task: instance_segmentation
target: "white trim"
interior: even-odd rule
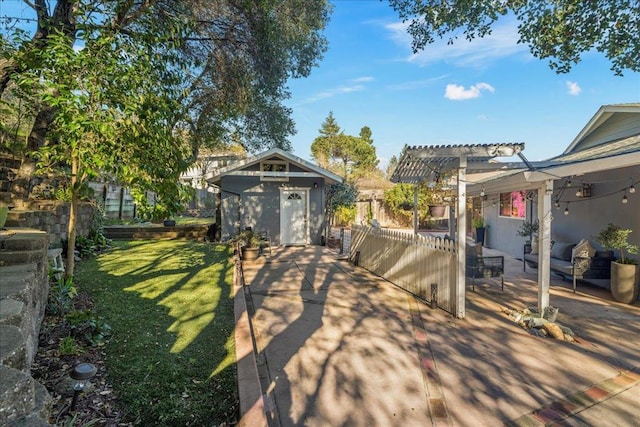
[[[284,186],[279,188],[280,206],[280,245],[293,244],[300,244],[298,243],[284,242],[283,239],[284,234],[283,232],[284,228],[290,225],[289,219],[283,217],[283,205],[285,201],[283,194],[285,192],[295,192],[304,193],[305,200],[304,211],[305,218],[304,231],[304,236],[302,244],[310,244],[309,220],[310,212],[309,207],[310,203],[309,199],[310,193],[310,188],[306,187],[292,187]]]
[[[273,148],[250,158],[236,162],[226,167],[219,169],[215,173],[211,172],[206,175],[206,180],[210,182],[217,182],[224,176],[230,175],[232,172],[239,171],[247,167],[274,156],[290,162],[303,169],[308,170],[329,183],[338,183],[344,181],[341,177],[329,171],[279,148]],[[288,172],[292,177],[291,172]]]
[[[640,113],[640,104],[616,104],[612,105],[602,105],[599,109],[579,133],[565,150],[562,154],[568,154],[588,135],[592,132],[615,113]]]

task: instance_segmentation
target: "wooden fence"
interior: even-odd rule
[[[455,250],[455,242],[429,236],[415,235],[405,232],[361,226],[353,226],[351,232],[350,258],[359,265],[427,301],[431,301],[431,284],[437,284],[437,303],[439,307],[450,313],[455,314],[455,304],[456,268],[457,256]]]

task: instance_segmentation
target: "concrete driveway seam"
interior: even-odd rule
[[[423,377],[428,403],[429,415],[434,426],[444,426],[452,425],[452,421],[445,400],[436,361],[429,342],[426,328],[418,306],[413,296],[407,295],[409,306],[413,332],[420,361],[420,366]]]

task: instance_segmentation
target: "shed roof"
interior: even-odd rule
[[[222,177],[233,174],[259,162],[276,157],[282,160],[290,162],[305,170],[309,171],[309,176],[316,176],[321,177],[330,183],[338,183],[344,181],[341,177],[321,167],[283,150],[279,148],[274,148],[265,151],[254,156],[234,163],[228,166],[207,174],[206,179],[209,183],[215,184],[219,183]]]

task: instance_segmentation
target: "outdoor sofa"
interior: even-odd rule
[[[571,279],[574,293],[576,289],[578,279],[602,287],[608,288],[609,284],[611,263],[614,259],[614,255],[612,251],[598,251],[593,248],[588,240],[584,239],[577,243],[573,243],[553,242],[550,257],[550,269],[555,273],[559,275],[565,280]],[[532,252],[531,244],[525,244],[523,256],[523,268],[525,272],[527,265],[531,267],[537,268],[538,262],[538,252]]]

